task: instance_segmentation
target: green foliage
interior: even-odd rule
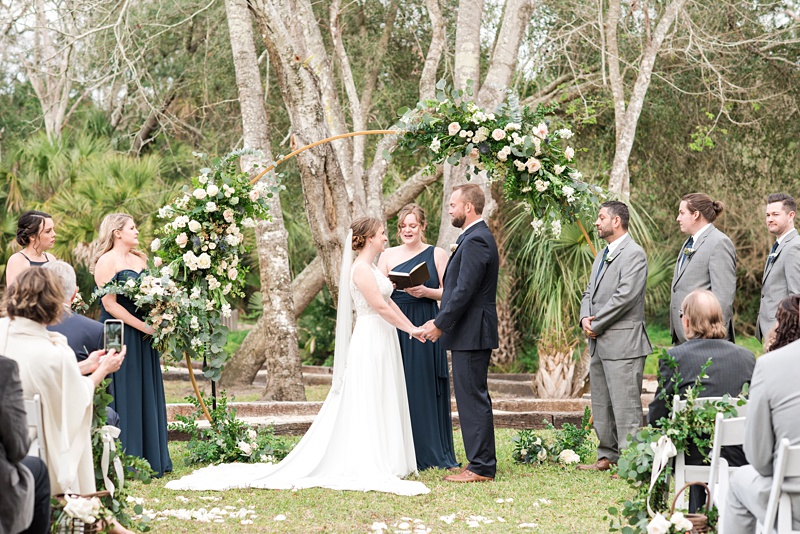
[[[327,288],[323,289],[308,306],[298,321],[298,341],[303,350],[303,363],[313,365],[331,365],[335,344],[335,328],[336,312],[334,302]]]
[[[586,462],[595,452],[595,446],[589,438],[592,433],[592,427],[590,423],[591,413],[589,406],[586,406],[579,427],[567,422],[563,424],[561,429],[557,429],[547,420],[546,425],[547,429],[553,431],[554,438],[554,442],[551,449],[556,457],[562,450],[573,450],[580,458],[581,462]]]
[[[228,408],[227,394],[223,391],[218,399],[216,408],[210,411],[212,421],[209,428],[197,426],[197,419],[203,417],[204,413],[196,397],[186,397],[187,401],[193,404],[197,409],[192,416],[175,415],[178,422],[170,425],[171,429],[189,434],[190,438],[187,446],[188,452],[185,463],[189,465],[201,463],[218,463],[241,462],[246,463],[269,462],[279,462],[290,452],[291,447],[285,439],[275,436],[271,426],[265,429],[256,429],[236,417],[236,410],[232,407]],[[203,395],[206,404],[210,406],[208,398]]]
[[[149,518],[136,520],[131,516],[141,514],[143,508],[138,504],[132,506],[128,499],[131,491],[130,481],[135,480],[145,484],[150,484],[153,472],[147,460],[142,458],[125,454],[120,439],[114,438],[114,448],[109,448],[108,467],[107,475],[115,488],[115,494],[101,497],[102,504],[118,522],[127,528],[132,528],[144,532],[149,530]],[[98,430],[106,425],[106,409],[114,398],[106,391],[111,379],[106,379],[96,388],[94,397],[92,425],[92,446],[96,485],[99,491],[105,487],[102,469],[102,459],[104,447],[103,433]],[[117,474],[113,466],[115,458],[120,458],[125,478],[124,483],[118,479]]]
[[[431,164],[448,162],[457,166],[463,158],[469,158],[475,174],[484,169],[491,181],[501,183],[505,198],[519,200],[532,218],[533,234],[560,237],[563,224],[594,212],[598,203],[599,188],[583,182],[574,162],[575,149],[561,142],[570,139],[574,135],[568,128],[550,129],[554,106],[520,107],[517,97],[510,98],[492,113],[482,110],[472,100],[472,83],[463,92],[440,80],[437,84],[436,100],[425,100],[418,103],[414,110],[402,109],[401,117],[395,127],[406,133],[399,137],[398,148],[412,152],[421,151]]]
[[[595,447],[590,438],[592,432],[590,422],[591,414],[590,407],[586,406],[581,420],[580,428],[570,423],[564,423],[561,429],[556,429],[550,421],[544,420],[548,434],[539,434],[529,429],[523,429],[516,435],[512,437],[513,447],[512,457],[516,463],[540,464],[549,459],[556,462],[568,463],[561,454],[565,451],[571,451],[576,454],[580,461],[585,461],[595,453]]]
[[[634,436],[629,436],[629,446],[622,451],[617,464],[616,473],[629,484],[635,493],[635,498],[624,501],[622,511],[615,507],[608,508],[610,531],[637,534],[646,532],[650,518],[647,512],[647,498],[653,510],[665,514],[669,508],[669,490],[668,477],[671,470],[671,462],[667,465],[657,478],[652,490],[649,489],[654,460],[656,443],[662,438],[667,437],[678,451],[685,451],[692,445],[696,446],[708,461],[707,455],[710,448],[716,415],[721,412],[726,417],[736,417],[736,407],[744,404],[747,391],[736,401],[727,395],[717,401],[697,401],[704,388],[702,381],[708,368],[713,364],[710,358],[702,367],[693,387],[687,389],[685,393],[686,407],[669,417],[662,418],[658,423],[660,429],[649,426],[642,429]],[[658,354],[663,364],[675,370],[673,383],[665,384],[662,376],[659,388],[663,399],[671,405],[672,396],[678,393],[679,376],[675,359],[664,349],[659,349]],[[714,526],[719,513],[713,505],[711,510],[700,510],[709,516],[709,525]]]
[[[532,430],[528,429],[523,429],[516,435],[512,437],[513,448],[512,457],[515,462],[527,464],[538,464],[542,463],[549,458],[550,452],[543,437]]]

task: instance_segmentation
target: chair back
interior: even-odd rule
[[[43,424],[41,398],[39,394],[35,394],[32,400],[24,400],[24,404],[27,416],[27,421],[30,435],[32,429],[35,434],[32,440],[29,455],[45,459],[46,454],[45,439],[43,428]]]
[[[790,507],[790,503],[783,498],[784,478],[800,477],[800,445],[790,446],[789,438],[782,438],[779,444],[777,456],[773,468],[773,479],[763,523],[758,521],[757,532],[772,532],[779,506],[783,509],[785,504]],[[791,510],[789,509],[788,529],[779,527],[779,532],[791,532]]]
[[[674,475],[676,484],[676,488],[680,488],[688,482],[704,482],[708,481],[711,474],[711,468],[707,465],[687,465],[685,462],[685,455],[684,451],[678,451],[675,461],[675,471]],[[687,401],[678,395],[674,395],[673,399],[671,417],[674,420],[680,412],[686,409]],[[726,397],[699,397],[695,399],[695,404],[703,404],[708,402],[723,401]],[[685,495],[681,494],[677,500],[677,509],[685,509],[687,506]],[[728,401],[732,404],[739,401],[738,397],[728,397]],[[741,412],[746,406],[737,406],[737,413]]]
[[[727,492],[729,476],[729,469],[727,461],[721,457],[721,450],[722,446],[744,445],[746,422],[746,417],[740,417],[725,419],[723,413],[717,413],[715,420],[715,426],[711,456],[709,482],[709,489],[713,502],[717,503],[718,509],[722,510]]]

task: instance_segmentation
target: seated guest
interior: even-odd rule
[[[125,357],[125,347],[119,354],[112,350],[106,354],[101,350],[98,368],[88,377],[81,376],[74,354],[63,335],[47,331],[46,326],[57,322],[63,311],[63,297],[60,280],[52,271],[41,269],[29,269],[22,272],[5,294],[4,303],[7,317],[0,320],[0,347],[5,347],[4,354],[18,363],[24,398],[31,399],[38,393],[42,399],[44,433],[47,438],[46,457],[52,494],[68,493],[86,494],[96,492],[91,443],[92,402],[95,389],[108,374],[119,369]]]
[[[791,295],[781,300],[776,311],[776,323],[769,336],[769,340],[767,344],[767,352],[780,348],[800,339],[800,295]]]
[[[27,456],[30,445],[27,420],[23,397],[23,391],[16,362],[0,355],[0,489],[0,532],[31,534],[44,534],[49,531],[50,513],[50,488],[47,467],[41,459],[31,456]]]
[[[760,357],[755,365],[749,397],[744,446],[744,451],[749,464],[735,471],[731,478],[724,516],[725,534],[749,534],[755,532],[757,519],[763,520],[772,483],[773,462],[777,454],[777,447],[782,438],[788,438],[792,446],[800,445],[800,395],[797,388],[800,383],[800,351],[798,307],[800,297],[794,295],[784,299],[778,306],[776,335],[768,353]],[[792,530],[800,530],[800,491],[790,494],[792,511]],[[800,487],[800,479],[787,479],[794,482],[796,488]],[[788,339],[796,339],[786,344]],[[768,531],[773,531],[770,524]]]
[[[47,326],[48,331],[61,333],[67,338],[67,342],[75,354],[82,375],[88,375],[94,372],[99,365],[100,349],[104,349],[104,332],[102,323],[79,314],[72,311],[71,306],[78,292],[75,270],[65,261],[56,260],[43,265],[42,268],[50,270],[58,275],[64,290],[63,313],[59,323]],[[119,416],[112,408],[106,407],[107,423],[120,428]]]
[[[668,350],[668,354],[678,363],[675,370],[662,361],[659,365],[660,385],[649,408],[647,422],[657,427],[659,419],[669,416],[673,396],[675,392],[683,396],[688,388],[694,386],[704,364],[711,358],[712,363],[706,370],[701,382],[704,388],[700,394],[702,397],[737,396],[751,379],[756,358],[752,352],[727,340],[722,309],[715,295],[707,290],[694,290],[686,296],[681,305],[681,319],[687,342]],[[724,447],[721,454],[731,466],[740,466],[746,463],[741,446]],[[705,495],[703,488],[691,487],[689,511],[694,512],[702,504]],[[696,447],[690,446],[686,452],[686,465],[703,465],[703,455]]]

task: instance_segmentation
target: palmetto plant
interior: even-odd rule
[[[4,159],[0,168],[0,177],[4,178],[0,199],[7,205],[0,215],[0,228],[5,246],[0,253],[3,270],[9,256],[15,252],[14,239],[17,218],[21,212],[31,209],[40,209],[52,215],[56,224],[57,240],[52,254],[71,263],[86,263],[87,255],[75,254],[76,248],[88,252],[86,245],[94,241],[101,219],[110,212],[123,211],[132,215],[142,231],[140,242],[144,248],[152,237],[151,217],[174,193],[174,188],[162,180],[163,171],[160,157],[156,155],[135,158],[113,151],[109,141],[86,134],[72,135],[68,133],[52,141],[42,133],[23,142]]]
[[[575,351],[585,339],[579,327],[580,302],[590,276],[594,255],[581,230],[576,224],[565,225],[559,239],[553,240],[534,236],[530,229],[530,216],[521,209],[516,209],[507,226],[509,238],[507,249],[513,251],[513,262],[520,285],[517,304],[519,312],[518,327],[535,329],[539,359],[539,368],[534,379],[534,387],[539,397],[546,398],[566,398],[578,395],[583,388],[588,371],[588,351],[576,356]],[[630,234],[648,253],[649,267],[647,289],[647,304],[649,309],[657,309],[668,300],[672,269],[671,256],[657,249],[657,230],[648,218],[631,208]],[[596,250],[601,247],[588,220],[583,222],[593,239]]]

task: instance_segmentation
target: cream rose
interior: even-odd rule
[[[450,136],[454,136],[454,135],[458,134],[461,129],[461,125],[457,122],[453,122],[448,125],[448,132]]]

